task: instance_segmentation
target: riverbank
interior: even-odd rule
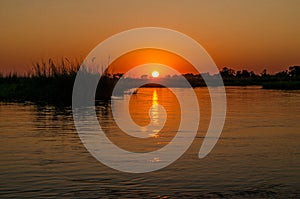
[[[300,90],[300,81],[277,81],[275,82],[269,82],[262,84],[262,88],[265,89],[269,89],[286,90]]]
[[[51,104],[61,106],[67,105],[71,105],[72,101],[72,93],[75,75],[68,76],[60,76],[44,78],[25,78],[15,77],[3,79],[0,82],[0,101],[9,102],[24,102],[28,101],[33,102],[39,104]],[[297,90],[300,90],[300,81],[284,81],[264,82],[260,82],[240,81],[232,82],[224,81],[225,86],[250,86],[255,85],[262,86],[263,89]],[[109,100],[112,94],[114,86],[117,82],[119,78],[102,77],[98,85],[98,88],[96,94],[96,100]],[[207,85],[195,81],[190,81],[191,87],[203,87]],[[149,84],[142,87],[162,87],[161,85],[157,84]]]
[[[78,71],[80,67],[80,62],[72,62],[67,59],[63,59],[59,62],[55,62],[50,59],[48,62],[41,62],[33,65],[33,71],[28,76],[19,76],[15,74],[4,76],[0,74],[0,101],[9,102],[33,102],[39,104],[52,104],[58,106],[72,105],[72,94],[74,82]],[[260,86],[264,89],[295,90],[300,90],[300,78],[299,74],[300,66],[292,66],[287,70],[271,75],[265,72],[259,75],[245,70],[235,72],[234,70],[224,67],[220,72],[225,86]],[[83,68],[81,72],[87,73],[85,79],[100,79],[95,96],[95,100],[110,100],[113,90],[119,79],[123,77],[123,74],[112,74],[105,70],[101,78],[98,73],[90,73]],[[179,76],[174,75],[162,78],[157,78],[154,83],[144,78],[126,78],[122,83],[124,89],[136,88],[139,85],[145,85],[142,87],[163,87],[160,85],[166,85],[169,87],[176,87],[180,88],[186,86],[182,84]],[[205,87],[206,85],[202,76],[213,81],[217,75],[203,74],[192,74],[188,73],[183,75],[192,87]],[[125,90],[117,94],[121,96]]]

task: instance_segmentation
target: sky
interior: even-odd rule
[[[281,71],[292,65],[300,65],[300,0],[214,0],[210,1],[192,0],[79,0],[0,0],[0,71],[5,72],[11,71],[24,72],[29,71],[31,63],[44,59],[66,57],[73,59],[83,59],[99,43],[112,35],[132,28],[154,26],[173,29],[181,32],[191,37],[201,44],[211,56],[219,68],[226,66],[237,70],[242,69],[253,70],[258,73],[266,68],[270,73]]]
[[[142,49],[138,50],[132,51],[123,55],[119,57],[109,65],[108,72],[111,73],[125,73],[131,69],[135,67],[143,65],[148,63],[148,66],[141,70],[137,70],[133,73],[127,74],[132,77],[139,77],[143,75],[151,76],[152,71],[158,71],[162,77],[169,75],[176,75],[180,74],[191,73],[195,74],[199,73],[193,66],[190,62],[178,55],[167,51],[155,49]],[[176,70],[178,73],[169,71],[171,70],[164,71],[164,67],[160,66],[162,65],[168,66]]]

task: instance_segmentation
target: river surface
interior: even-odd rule
[[[125,173],[109,168],[98,161],[89,153],[82,143],[75,129],[73,119],[71,107],[61,108],[49,106],[39,106],[32,104],[0,103],[0,198],[62,197],[71,198],[176,198],[215,197],[241,198],[248,197],[259,198],[290,197],[295,198],[300,196],[300,91],[263,90],[259,87],[226,87],[227,97],[227,115],[224,128],[218,143],[207,157],[199,160],[198,153],[210,119],[210,105],[209,96],[205,88],[196,88],[195,91],[199,98],[201,113],[201,121],[198,133],[191,146],[181,158],[167,167],[157,171],[139,174]],[[120,134],[112,116],[109,103],[99,103],[97,107],[97,115],[101,125],[111,140],[122,148],[131,151],[146,152],[158,149],[167,144],[176,133],[178,126],[178,115],[180,108],[174,96],[165,88],[141,88],[132,98],[130,104],[132,117],[137,124],[145,125],[149,122],[148,111],[150,106],[157,103],[164,105],[168,114],[168,120],[161,134],[157,133],[149,141],[145,143],[125,137]],[[182,93],[185,94],[185,88],[181,88]]]

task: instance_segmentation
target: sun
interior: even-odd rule
[[[159,72],[157,71],[153,71],[152,74],[153,79],[154,78],[159,77]]]

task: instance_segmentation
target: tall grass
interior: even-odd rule
[[[18,76],[17,74],[13,74],[3,75],[0,76],[0,101],[14,101],[21,102],[30,101],[38,103],[49,103],[57,105],[67,105],[71,104],[72,91],[73,85],[77,72],[80,67],[80,62],[76,61],[71,61],[66,58],[56,61],[50,59],[46,61],[43,60],[39,62],[33,63],[30,72],[25,75]]]
[[[72,96],[73,86],[77,73],[81,66],[81,62],[76,60],[71,60],[64,58],[55,62],[52,58],[46,61],[44,60],[32,64],[31,70],[25,75],[17,75],[16,73],[5,75],[0,74],[0,101],[7,101],[24,102],[28,101],[43,104],[52,104],[60,106],[71,105],[72,101]],[[108,73],[106,70],[98,83],[98,87],[95,98],[101,100],[106,100],[110,99],[113,89],[119,78],[119,77]],[[85,71],[91,78],[100,74]]]
[[[31,73],[29,73],[30,78],[31,77],[46,78],[55,78],[59,76],[75,76],[80,67],[80,62],[76,60],[74,60],[70,61],[70,60],[66,58],[62,58],[61,60],[55,61],[53,59],[49,59],[48,61],[41,60],[43,61],[37,62],[32,64],[32,68]]]

